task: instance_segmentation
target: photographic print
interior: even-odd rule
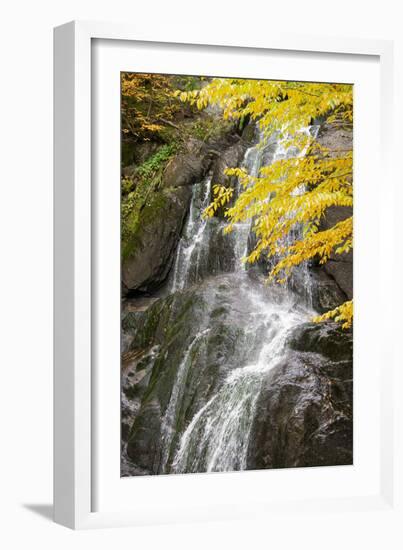
[[[219,472],[353,464],[353,90],[350,84],[151,74],[121,73],[121,476]]]

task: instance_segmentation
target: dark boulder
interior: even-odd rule
[[[163,177],[163,187],[174,187],[187,186],[201,181],[205,175],[211,163],[211,158],[209,155],[197,153],[182,153],[172,159],[165,170]]]
[[[315,311],[319,313],[324,313],[337,307],[347,299],[347,294],[344,293],[333,277],[328,274],[323,267],[312,267],[310,270],[310,274],[312,282],[312,305]]]
[[[331,257],[323,267],[324,271],[331,277],[332,277],[339,287],[345,294],[350,301],[353,297],[353,255],[351,251],[349,253],[339,257],[335,256]]]
[[[297,327],[290,336],[288,340],[288,344],[291,349],[297,351],[315,353],[333,361],[352,361],[353,345],[352,332],[342,329],[338,323],[305,323]]]
[[[239,166],[245,152],[245,143],[240,140],[238,142],[226,148],[214,163],[212,179],[212,182],[229,187],[235,180],[224,173],[226,168],[233,168]]]
[[[258,400],[256,413],[250,439],[248,468],[254,469],[319,466],[346,465],[353,463],[352,382],[352,335],[333,324],[307,324],[299,327],[290,338],[290,350],[282,362],[270,371],[264,383]]]
[[[225,174],[225,170],[228,168],[232,168],[239,167],[245,153],[246,145],[244,141],[240,140],[238,142],[225,149],[222,154],[218,156],[213,166],[212,180],[213,186],[217,184],[229,188],[236,188],[237,182],[237,178]],[[231,206],[235,197],[223,207],[218,208],[214,216],[224,220],[224,213],[227,208]]]
[[[148,399],[142,406],[141,413],[136,418],[134,428],[129,435],[129,442],[127,448],[128,456],[134,461],[136,469],[144,470],[144,474],[158,473],[159,464],[161,452],[161,412],[160,405],[157,399]],[[134,441],[130,439],[134,431],[135,437]]]
[[[350,301],[353,296],[353,251],[340,255],[336,254],[332,254],[328,262],[324,264],[323,269],[337,284],[340,289]],[[335,157],[341,156],[344,151],[352,150],[352,142],[353,136],[352,131],[337,124],[325,124],[321,126],[317,140],[320,145],[328,149],[330,156]],[[320,230],[326,230],[332,227],[339,222],[353,215],[353,209],[349,207],[337,206],[328,209],[324,217],[321,222]]]
[[[136,350],[122,354],[121,398],[121,428],[122,442],[126,442],[134,419],[138,413],[143,396],[148,386],[151,374],[153,362],[153,357],[155,356],[157,348],[144,348],[146,349],[137,348]]]
[[[352,149],[352,130],[346,126],[344,127],[336,123],[325,123],[321,124],[317,138],[318,143],[330,151],[331,156],[336,157],[341,155],[344,151]]]
[[[353,253],[351,250],[348,254],[331,254],[329,260],[323,265],[323,269],[336,283],[341,290],[350,301],[353,297]],[[322,230],[326,230],[332,227],[341,221],[353,215],[353,209],[349,207],[338,206],[329,208],[326,212],[326,216],[322,220],[320,228]]]
[[[174,254],[188,210],[192,191],[186,187],[165,189],[152,193],[141,212],[141,223],[138,223],[130,238],[129,244],[131,251],[123,261],[122,272],[123,287],[126,291],[133,290],[144,292],[150,292],[158,288],[166,279],[172,265]]]

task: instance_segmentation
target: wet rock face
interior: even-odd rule
[[[143,292],[151,292],[159,287],[165,280],[172,266],[174,254],[188,210],[191,196],[191,189],[184,187],[169,188],[152,194],[151,198],[142,211],[141,223],[132,237],[133,253],[125,261],[122,268],[122,278],[123,286],[126,290],[137,290]]]
[[[315,311],[319,313],[324,313],[335,308],[346,300],[347,296],[336,282],[333,277],[329,276],[323,267],[312,267],[310,273],[312,280],[312,305]]]
[[[178,371],[184,367],[183,388],[179,388],[178,401],[175,410],[175,430],[168,448],[168,468],[178,444],[180,435],[194,416],[216,392],[229,372],[255,357],[263,334],[255,328],[252,345],[246,347],[245,341],[252,336],[246,333],[245,326],[251,307],[243,301],[231,275],[221,275],[188,290],[164,297],[152,304],[147,310],[127,313],[124,317],[122,325],[128,343],[126,355],[130,364],[122,373],[122,402],[137,403],[130,408],[124,408],[122,418],[123,425],[122,436],[127,445],[127,454],[132,463],[131,469],[141,474],[167,473],[162,470],[164,446],[164,418],[174,391],[178,391]],[[187,356],[189,362],[187,366],[182,363]]]
[[[353,251],[348,252],[350,253],[339,255],[332,253],[327,263],[323,265],[323,270],[330,278],[334,280],[340,289],[350,301],[353,297]],[[328,209],[321,225],[321,229],[324,230],[329,229],[339,222],[353,215],[353,209],[350,207],[332,207]]]
[[[340,155],[340,152],[344,150],[351,150],[352,146],[352,132],[350,129],[344,128],[337,124],[333,123],[326,123],[321,125],[317,139],[320,145],[330,150],[330,151],[334,157]]]
[[[334,281],[349,300],[353,298],[353,252],[340,255],[332,254],[329,260],[322,268],[325,273]],[[333,124],[324,124],[321,128],[317,139],[318,143],[330,150],[331,156],[336,157],[341,155],[343,151],[352,150],[352,131]],[[340,206],[330,208],[326,211],[326,215],[322,220],[320,229],[325,230],[331,228],[337,223],[353,215],[353,208]]]
[[[220,155],[216,162],[214,166],[213,177],[213,181],[228,186],[232,178],[226,176],[224,172],[226,168],[233,168],[239,166],[245,152],[246,148],[244,142],[240,141],[232,145],[223,151],[222,155]]]
[[[353,463],[352,448],[353,429],[352,418],[352,335],[333,324],[317,325],[308,323],[298,327],[291,337],[289,344],[291,349],[283,361],[270,371],[262,387],[250,440],[248,468],[253,469],[320,466],[345,465]]]
[[[214,165],[212,180],[213,184],[218,184],[227,187],[236,188],[237,179],[233,177],[230,177],[225,174],[225,169],[237,167],[240,165],[246,149],[246,145],[244,141],[238,141],[238,142],[224,150],[222,154],[217,159]],[[224,208],[219,208],[214,215],[218,218],[224,219]],[[226,207],[231,206],[233,201],[232,201],[226,205]]]

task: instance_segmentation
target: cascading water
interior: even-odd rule
[[[292,275],[287,282],[287,287],[291,290],[297,286],[302,292],[303,299],[308,307],[312,309],[312,285],[308,262],[304,261],[294,271]],[[275,154],[273,160],[274,161],[286,158],[295,158],[304,157],[309,147],[310,142],[310,138],[316,139],[319,129],[319,125],[315,125],[304,128],[302,128],[299,133],[308,138],[304,146],[299,150],[297,147],[285,148],[282,141],[280,140]],[[283,238],[283,244],[288,247],[298,240],[302,239],[303,229],[302,225],[293,228],[292,232]],[[294,191],[293,195],[302,195],[306,190],[305,185],[302,185]],[[292,211],[287,216],[293,216]]]
[[[246,469],[249,438],[251,428],[255,413],[255,409],[262,382],[267,374],[283,356],[289,330],[306,320],[306,312],[293,312],[289,302],[279,305],[262,302],[258,293],[254,294],[245,283],[239,290],[248,294],[254,309],[256,320],[266,327],[266,332],[262,341],[262,347],[256,362],[236,369],[230,373],[219,390],[194,417],[182,436],[179,447],[173,462],[172,471],[178,473],[184,472],[241,470]],[[261,320],[256,319],[257,311]]]
[[[171,397],[164,415],[161,426],[162,449],[161,470],[165,471],[167,464],[172,443],[175,433],[174,429],[176,422],[176,417],[181,400],[186,389],[186,374],[191,365],[191,353],[196,346],[210,330],[206,329],[197,334],[186,351],[178,370],[174,388],[172,392]]]
[[[250,223],[235,224],[231,242],[234,256],[233,283],[249,304],[251,333],[263,327],[264,332],[261,341],[261,349],[255,362],[246,364],[230,372],[219,389],[197,412],[181,436],[169,467],[169,459],[174,434],[175,416],[181,396],[186,390],[186,372],[191,367],[189,357],[192,349],[207,333],[208,329],[199,332],[186,351],[178,370],[174,388],[162,422],[163,455],[161,465],[161,472],[168,473],[241,470],[246,469],[249,437],[261,385],[266,375],[284,355],[289,331],[299,324],[306,322],[312,314],[309,308],[294,308],[295,300],[293,294],[283,296],[279,303],[264,296],[250,282],[241,259],[247,252]],[[178,249],[173,276],[172,291],[183,290],[191,281],[189,274],[193,268],[193,280],[197,280],[200,258],[207,248],[212,237],[208,222],[202,218],[201,213],[210,201],[211,181],[209,177],[202,182],[194,186],[189,217]],[[259,144],[246,150],[243,165],[251,175],[257,176],[267,154],[267,149]],[[277,141],[270,161],[273,162],[290,154],[285,149],[281,141]],[[306,291],[309,297],[309,278],[304,274]],[[303,270],[308,274],[307,266],[303,266]],[[241,191],[236,187],[235,196]],[[293,155],[303,155],[301,151]],[[256,344],[252,337],[250,343]]]
[[[258,399],[262,385],[271,369],[277,365],[287,352],[287,342],[291,331],[312,317],[310,282],[308,266],[300,266],[298,276],[302,281],[305,296],[294,292],[293,288],[267,287],[257,275],[245,267],[241,260],[247,253],[251,229],[251,223],[238,223],[230,235],[223,235],[225,221],[215,218],[204,220],[201,214],[211,200],[212,179],[208,177],[193,186],[189,215],[177,250],[169,286],[170,310],[175,310],[176,300],[187,296],[194,288],[203,293],[204,305],[193,331],[179,336],[175,335],[161,349],[161,361],[165,362],[171,351],[170,342],[183,340],[176,363],[175,375],[169,395],[162,410],[159,431],[159,454],[157,472],[162,473],[174,473],[241,470],[247,468],[249,441]],[[223,357],[214,358],[214,373],[220,360],[225,366],[212,383],[204,384],[202,394],[198,396],[194,370],[200,368],[200,357],[223,340],[220,331],[238,324],[242,330],[242,336],[230,336],[230,349],[226,348]],[[263,146],[259,143],[245,152],[243,164],[250,175],[257,176],[261,167],[288,155],[295,156],[303,155],[305,151],[287,151],[280,140],[274,137]],[[217,316],[223,310],[229,312],[227,324],[217,326]],[[177,321],[174,312],[168,323]],[[236,197],[240,191],[238,183],[234,190]],[[153,364],[159,361],[153,357]]]
[[[183,290],[189,280],[190,267],[193,266],[195,273],[195,278],[197,279],[202,252],[207,249],[208,241],[207,221],[200,215],[210,202],[211,184],[211,176],[208,176],[205,180],[193,186],[192,195],[188,220],[182,237],[179,243],[174,266],[172,280],[171,291]]]
[[[210,241],[223,237],[224,222],[203,218],[202,213],[211,201],[212,178],[210,174],[201,182],[193,185],[188,219],[178,246],[171,281],[170,291],[174,292],[185,289],[189,284],[196,282],[205,274],[211,275],[211,271],[216,272],[221,271],[220,267],[208,265],[210,258]],[[239,260],[247,254],[247,244],[251,226],[250,222],[234,224],[233,233],[225,238],[227,247],[232,248],[231,272],[244,268],[244,264]],[[242,166],[253,176],[257,176],[265,153],[265,148],[258,146],[247,148]],[[234,190],[235,198],[239,194],[240,190],[238,184]]]

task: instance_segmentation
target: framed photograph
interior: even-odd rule
[[[391,227],[394,190],[391,176],[392,44],[388,42],[273,35],[248,43],[227,44],[211,39],[205,44],[187,36],[150,36],[124,25],[74,22],[55,28],[55,521],[76,528],[256,517],[303,505],[315,510],[393,510],[393,347],[390,333],[378,320],[391,309],[394,273],[381,268]]]

